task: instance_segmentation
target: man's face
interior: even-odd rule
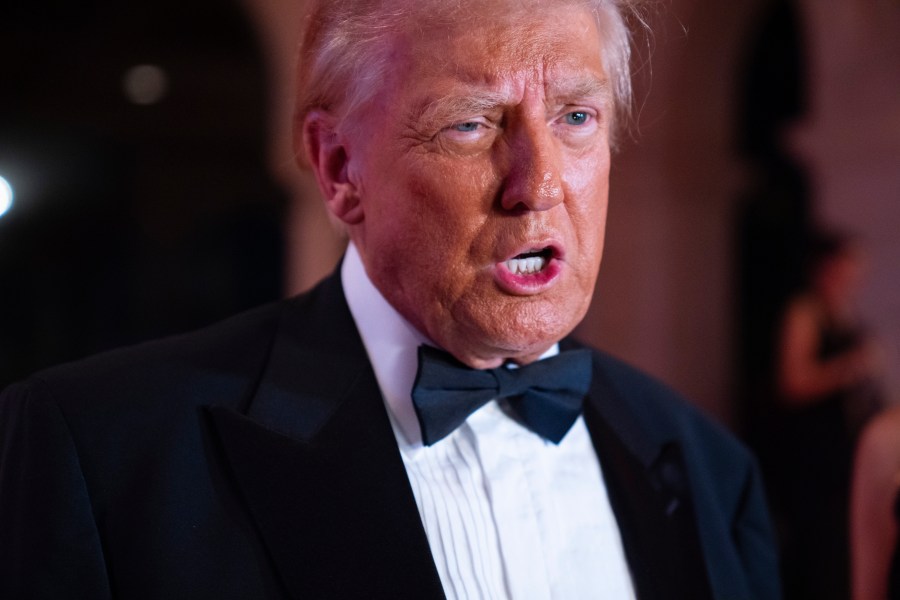
[[[425,335],[466,363],[479,369],[497,366],[507,359],[529,363],[578,325],[589,306],[602,254],[610,167],[608,133],[613,111],[608,80],[601,63],[599,34],[590,12],[579,7],[536,6],[528,10],[503,8],[496,3],[478,3],[476,11],[494,8],[494,13],[432,27],[417,25],[415,32],[396,38],[392,50],[392,75],[347,130],[347,172],[358,193],[363,218],[349,228],[371,279],[392,305]]]

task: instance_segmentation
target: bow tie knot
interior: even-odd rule
[[[585,349],[566,351],[556,356],[517,368],[471,369],[445,352],[426,346],[419,346],[419,367],[412,393],[414,407],[421,427],[423,443],[431,445],[448,435],[467,419],[470,414],[493,399],[509,399],[510,407],[523,424],[532,430],[555,443],[559,443],[580,414],[583,400],[590,384],[591,372],[591,352]]]

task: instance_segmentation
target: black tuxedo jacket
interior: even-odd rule
[[[333,276],[308,294],[247,313],[203,331],[107,354],[49,370],[6,390],[0,401],[0,598],[159,599],[353,598],[418,599],[443,598],[443,592],[374,374],[345,302],[338,276]],[[640,598],[739,599],[778,597],[776,561],[757,470],[747,451],[665,388],[606,355],[595,353],[593,383],[585,410]]]

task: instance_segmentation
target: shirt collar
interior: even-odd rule
[[[434,345],[398,313],[387,301],[368,277],[357,248],[351,241],[344,258],[341,271],[342,282],[348,305],[361,337],[373,368],[382,394],[395,426],[399,428],[408,443],[414,445],[421,444],[421,435],[418,422],[411,399],[411,392],[418,365],[418,346],[426,343]]]

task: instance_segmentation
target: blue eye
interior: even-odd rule
[[[473,132],[481,125],[477,122],[471,121],[469,122],[465,122],[453,125],[451,129],[462,132]]]
[[[565,115],[565,120],[566,124],[571,125],[581,125],[587,122],[589,118],[588,113],[581,111],[573,111]]]

